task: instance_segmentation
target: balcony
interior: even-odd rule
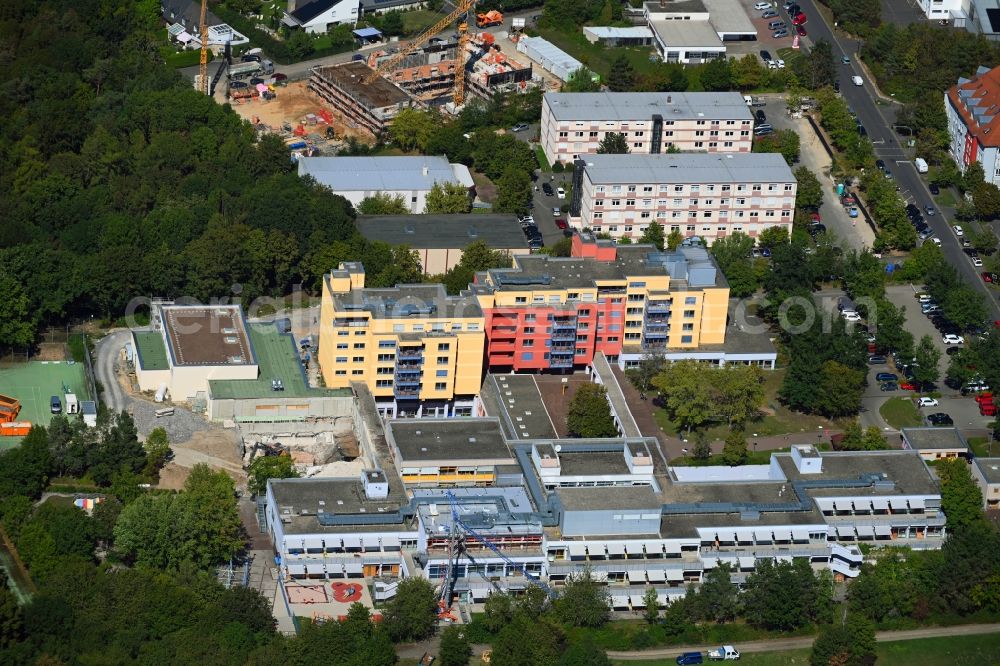
[[[394,386],[393,395],[399,399],[419,399],[419,386],[414,388]]]
[[[554,318],[552,324],[553,330],[564,329],[571,329],[575,330],[577,326],[577,317],[563,317],[561,318]]]
[[[423,347],[400,347],[397,352],[397,359],[400,361],[423,361]]]
[[[369,319],[341,319],[339,318],[334,320],[334,327],[342,327],[361,328],[369,326]]]
[[[668,347],[666,337],[662,338],[646,339],[641,344],[641,348],[645,350],[663,350]]]
[[[569,355],[565,356],[551,356],[549,366],[552,368],[572,368],[574,364],[573,355]]]
[[[417,374],[419,375],[422,371],[422,365],[418,363],[414,364],[404,364],[400,363],[396,368],[396,374]]]
[[[670,302],[660,301],[647,301],[646,311],[650,314],[670,314],[672,304]]]
[[[550,337],[553,342],[561,341],[568,342],[575,342],[577,336],[576,329],[572,329],[554,330]]]

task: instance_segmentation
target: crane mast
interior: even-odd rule
[[[208,59],[208,41],[207,16],[207,0],[201,0],[200,19],[199,25],[201,45],[199,67],[199,85],[200,91],[207,95],[210,95],[210,87],[208,79],[207,67]]]

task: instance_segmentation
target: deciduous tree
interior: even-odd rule
[[[665,236],[663,226],[653,220],[646,228],[639,240],[640,243],[651,244],[655,246],[660,250],[664,250]]]
[[[433,586],[428,580],[418,577],[407,577],[398,584],[396,596],[389,601],[383,615],[383,623],[393,640],[398,642],[422,640],[433,634],[437,621],[437,600]]]
[[[625,134],[620,132],[608,132],[600,142],[597,151],[598,154],[626,154],[630,152],[627,140]]]
[[[251,494],[259,496],[266,492],[267,483],[268,479],[278,479],[295,478],[299,476],[289,455],[280,455],[278,456],[262,456],[253,460],[247,470],[248,480],[248,489]]]
[[[468,213],[471,209],[471,199],[468,189],[460,183],[435,183],[426,196],[424,214],[453,214]]]
[[[363,199],[358,206],[358,213],[366,215],[402,215],[411,213],[408,206],[401,195],[395,195],[385,192],[376,192],[376,193]]]
[[[567,418],[567,426],[571,435],[576,437],[591,438],[615,437],[618,433],[607,398],[607,391],[603,386],[588,383],[578,388],[570,403]]]
[[[562,622],[570,626],[597,628],[606,624],[610,616],[610,596],[605,585],[594,579],[589,568],[585,568],[581,573],[568,579],[562,592],[554,607],[556,614]]]
[[[472,648],[461,626],[452,625],[445,628],[441,635],[440,644],[438,655],[439,663],[443,666],[467,666],[473,653]]]

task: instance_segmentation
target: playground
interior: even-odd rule
[[[292,615],[320,620],[339,619],[346,617],[348,610],[353,603],[358,602],[371,609],[374,605],[369,590],[362,580],[350,581],[308,580],[303,581],[287,580],[283,585],[289,609]]]
[[[20,400],[21,408],[17,421],[43,425],[48,425],[52,415],[49,401],[51,396],[59,396],[65,410],[64,395],[67,391],[76,394],[78,401],[93,400],[86,388],[84,365],[68,362],[38,361],[18,364],[0,366],[0,394]],[[0,437],[0,449],[16,445],[22,437]]]

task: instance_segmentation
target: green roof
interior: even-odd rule
[[[142,368],[147,371],[156,370],[164,370],[169,368],[165,347],[162,336],[159,332],[149,331],[136,331],[134,335],[138,357]]]
[[[293,337],[286,333],[280,333],[275,325],[249,324],[247,330],[259,367],[259,374],[257,380],[213,380],[209,382],[212,399],[244,399],[274,397],[345,396],[352,394],[349,389],[330,390],[310,388],[307,384],[305,375]],[[271,382],[273,378],[281,379],[284,388],[282,392],[277,393],[272,390]]]

